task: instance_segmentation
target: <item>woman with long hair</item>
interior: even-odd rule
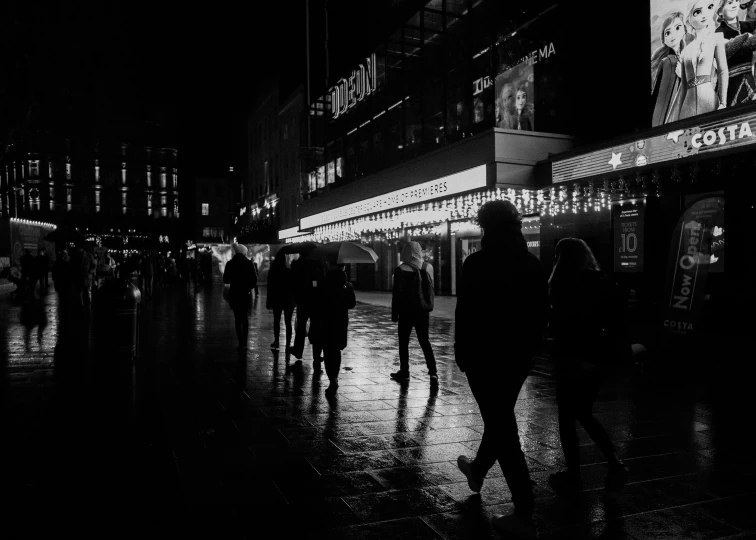
[[[685,94],[678,119],[688,118],[727,107],[729,72],[725,46],[725,39],[722,33],[715,32],[718,18],[715,8],[715,0],[694,0],[690,5],[686,22],[695,38],[682,50],[680,64],[682,81],[685,86]]]
[[[607,336],[611,329],[607,327],[609,323],[621,324],[611,307],[612,296],[618,297],[613,290],[613,284],[603,277],[595,257],[583,239],[566,238],[559,241],[555,250],[555,264],[549,282],[549,294],[551,307],[550,328],[555,344],[556,397],[557,401],[560,439],[567,466],[566,470],[550,475],[549,484],[561,496],[581,491],[579,444],[575,422],[579,421],[607,459],[610,468],[605,482],[607,494],[614,495],[625,485],[629,471],[618,457],[612,442],[603,426],[593,415],[592,408],[599,391],[601,379],[601,365],[605,361]]]
[[[756,49],[756,21],[743,21],[739,19],[740,5],[740,0],[720,0],[717,13],[721,22],[716,31],[724,36],[726,43],[726,49],[729,72],[729,82],[727,100],[728,107],[756,101],[756,80],[753,73],[754,53]]]
[[[662,45],[652,56],[651,61],[652,87],[652,97],[654,101],[654,110],[651,125],[656,126],[676,121],[678,118],[684,92],[684,87],[681,83],[681,78],[677,73],[681,53],[687,41],[692,40],[692,36],[687,33],[683,12],[671,12],[664,18],[660,28]]]

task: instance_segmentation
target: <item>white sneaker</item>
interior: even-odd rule
[[[512,514],[499,516],[492,518],[492,525],[495,531],[504,538],[508,538],[512,536],[524,539],[537,539],[537,529],[535,521],[526,522],[514,513]]]
[[[482,478],[474,478],[472,475],[472,470],[471,468],[472,462],[465,456],[462,455],[458,457],[457,463],[458,467],[462,473],[466,476],[468,481],[468,485],[471,490],[476,493],[480,493],[482,488],[483,480]]]

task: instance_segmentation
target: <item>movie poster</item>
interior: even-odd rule
[[[651,46],[650,50],[652,125],[659,126],[721,109],[741,106],[756,102],[756,3],[743,0],[651,0]]]
[[[498,75],[495,80],[495,109],[496,127],[506,129],[530,131],[535,131],[534,112],[534,67],[532,61],[526,60]]]

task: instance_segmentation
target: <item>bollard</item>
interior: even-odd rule
[[[95,340],[97,347],[98,361],[103,380],[113,391],[109,399],[113,404],[118,415],[124,415],[130,423],[134,422],[136,411],[136,373],[134,361],[137,354],[139,333],[138,328],[139,305],[141,301],[141,293],[137,287],[132,284],[130,279],[112,278],[105,281],[97,291],[95,307]]]

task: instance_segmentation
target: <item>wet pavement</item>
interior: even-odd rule
[[[310,349],[300,362],[272,349],[272,314],[265,309],[265,288],[252,310],[248,351],[237,354],[232,315],[217,283],[213,287],[161,289],[142,305],[134,416],[131,423],[112,377],[101,368],[116,361],[108,352],[94,351],[90,324],[62,312],[54,291],[25,306],[8,297],[0,298],[3,409],[2,448],[4,507],[3,538],[35,538],[68,533],[94,538],[129,537],[402,539],[498,539],[490,525],[490,516],[511,511],[510,493],[497,465],[491,470],[480,495],[470,492],[455,462],[459,454],[473,456],[482,435],[482,422],[464,375],[455,366],[452,349],[453,321],[432,316],[431,337],[438,364],[439,386],[432,389],[418,344],[410,342],[411,381],[403,386],[387,376],[399,367],[396,329],[385,306],[360,303],[350,314],[349,345],[344,352],[337,398],[325,398],[326,372],[313,370]],[[616,502],[602,497],[606,463],[581,428],[583,493],[572,501],[559,500],[548,487],[547,475],[564,466],[557,431],[553,370],[548,358],[538,356],[516,407],[523,447],[534,484],[540,538],[673,539],[756,538],[756,471],[743,410],[690,377],[662,377],[622,367],[604,384],[594,411],[612,436],[632,475]]]

